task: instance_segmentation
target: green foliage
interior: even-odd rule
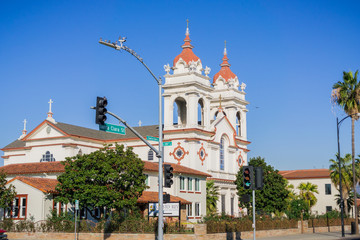
[[[287,184],[284,178],[271,165],[267,165],[264,159],[260,157],[250,158],[249,165],[256,167],[262,167],[264,175],[264,186],[262,190],[256,190],[256,210],[268,213],[283,212],[286,208],[286,204],[284,204],[289,194],[289,190],[286,189]],[[237,186],[238,194],[240,199],[244,194],[248,194],[252,197],[252,190],[244,190],[243,183],[242,166],[237,174],[237,178],[235,182]],[[240,202],[239,207],[248,208],[251,212],[252,206],[252,200],[248,203]]]
[[[353,194],[352,190],[353,186],[353,182],[352,159],[352,154],[346,154],[344,158],[340,158],[341,163],[342,189],[342,193],[344,201],[344,211],[346,215],[349,215],[351,208],[353,205]],[[332,181],[339,191],[340,190],[339,185],[340,181],[339,180],[339,166],[338,159],[336,153],[336,160],[332,159],[329,160],[330,162],[329,170],[331,171],[330,176]],[[360,179],[360,161],[358,157],[355,161],[355,167],[356,178],[358,182]],[[340,209],[340,196],[337,196],[337,203]]]
[[[309,211],[309,207],[307,203],[304,199],[294,199],[290,201],[288,209],[285,212],[288,218],[291,219],[301,219],[301,214],[303,211],[303,219],[309,219],[310,216]]]
[[[6,177],[6,173],[2,171],[0,171],[0,208],[5,208],[11,205],[12,202],[16,195],[15,187],[12,185],[10,184],[7,188],[6,185],[7,182]]]
[[[309,210],[316,204],[317,200],[316,195],[315,197],[314,193],[318,193],[317,186],[317,185],[316,185],[309,182],[305,183],[300,183],[300,186],[299,184],[298,188],[300,191],[300,198],[304,200],[308,205]]]
[[[79,200],[80,206],[88,209],[93,218],[99,220],[101,219],[94,215],[92,210],[98,207],[100,208],[113,209],[119,212],[124,208],[131,209],[136,205],[136,202],[146,188],[145,180],[147,175],[143,174],[144,164],[130,148],[124,150],[124,146],[116,144],[114,149],[110,144],[101,149],[86,155],[78,155],[74,157],[68,158],[63,163],[65,166],[65,172],[57,178],[59,182],[56,189],[60,195],[54,200],[64,203],[74,203],[75,200]],[[106,219],[109,217],[109,211],[102,217]]]
[[[215,182],[212,180],[206,182],[206,213],[208,214],[212,214],[216,213],[216,207],[219,196],[219,187],[217,186],[215,186]]]

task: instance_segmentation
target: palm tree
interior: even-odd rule
[[[300,183],[300,186],[299,184],[298,188],[300,191],[300,198],[304,199],[307,203],[309,207],[309,210],[311,210],[312,206],[314,206],[316,204],[317,200],[316,196],[313,194],[318,192],[317,188],[318,186],[309,182],[306,183]]]
[[[345,207],[345,212],[348,217],[350,215],[350,211],[353,206],[354,202],[354,198],[353,191],[352,193],[351,191],[346,199],[343,195],[344,201],[344,206],[345,204],[347,206],[347,210]],[[335,197],[336,197],[335,199],[338,206],[340,206],[341,200],[340,198],[340,194],[336,194]]]
[[[344,203],[344,211],[347,216],[351,208],[350,207],[347,200],[346,199],[349,199],[352,189],[352,185],[353,179],[352,181],[351,162],[352,158],[351,154],[346,154],[345,157],[340,159],[341,163],[342,186],[342,191],[343,199],[345,199]],[[337,160],[331,159],[330,160],[330,164],[331,162],[329,169],[331,171],[330,176],[331,179],[334,184],[337,188],[339,191],[339,165]],[[338,159],[337,154],[336,155],[336,159]]]
[[[355,148],[354,123],[358,118],[357,113],[359,113],[360,89],[360,84],[357,79],[358,75],[358,69],[353,76],[353,74],[351,71],[347,72],[343,71],[343,81],[339,81],[333,85],[332,97],[332,101],[338,105],[344,110],[347,115],[351,117],[352,122],[351,126],[352,136],[352,159],[353,181],[353,186],[354,196],[357,196],[356,191],[356,185],[357,183],[355,177],[356,177],[355,170]],[[355,222],[357,223],[358,219],[357,204],[354,204],[355,212]],[[358,224],[355,223],[356,234],[359,234],[359,229]]]
[[[208,215],[216,213],[216,207],[219,196],[219,187],[217,186],[215,186],[215,184],[213,180],[211,180],[206,182],[206,211]]]

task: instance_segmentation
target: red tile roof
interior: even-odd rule
[[[149,191],[145,191],[141,194],[143,195],[137,200],[137,203],[143,203],[154,202],[158,202],[158,192]],[[170,202],[177,202],[181,201],[181,204],[190,204],[192,203],[182,198],[170,195]]]
[[[23,182],[45,193],[56,193],[55,188],[58,182],[56,179],[38,178],[30,177],[18,176],[8,181],[7,185],[8,184],[16,180],[22,181]],[[141,196],[137,201],[137,203],[139,203],[158,202],[158,193],[156,192],[148,191],[144,191]],[[179,197],[170,195],[170,202],[177,202],[181,201],[182,204],[191,204],[191,202]]]
[[[27,174],[46,173],[59,173],[64,172],[64,165],[62,165],[60,161],[56,162],[43,162],[27,163],[15,164],[11,164],[1,167],[0,166],[0,171],[3,171],[2,170],[9,175]]]
[[[15,164],[11,164],[1,167],[0,166],[0,171],[2,170],[9,175],[35,174],[40,173],[60,173],[64,172],[64,166],[60,160],[56,162],[45,162],[29,163]],[[201,176],[208,177],[212,177],[209,174],[196,170],[187,167],[172,163],[165,163],[171,165],[174,169],[173,173],[181,173],[191,175]],[[149,162],[144,160],[144,171],[149,171],[158,172],[158,163]]]
[[[21,176],[17,176],[6,183],[8,184],[16,180],[22,181],[22,182],[31,186],[45,193],[52,193],[56,192],[55,189],[56,186],[58,182],[56,179],[41,178],[27,177]]]
[[[303,170],[293,170],[279,171],[279,175],[280,174],[286,179],[302,179],[321,178],[330,178],[330,170],[328,169],[305,169]]]
[[[207,180],[219,181],[220,182],[234,183],[236,181],[234,180],[225,179],[217,178],[207,178]]]
[[[202,176],[206,177],[210,177],[212,176],[206,173],[187,167],[178,164],[172,163],[166,163],[166,162],[163,164],[170,164],[173,168],[173,173],[180,173],[184,174]],[[158,163],[145,161],[144,160],[145,166],[144,165],[145,171],[149,171],[158,172]]]

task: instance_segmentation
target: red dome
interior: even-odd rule
[[[220,76],[227,82],[231,79],[238,77],[231,71],[230,66],[231,66],[228,62],[227,53],[226,55],[226,50],[225,48],[223,60],[222,64],[220,64],[221,68],[219,72],[214,75],[213,79],[213,83],[217,82],[216,81]]]
[[[192,61],[196,61],[201,60],[193,53],[192,49],[193,47],[190,43],[191,41],[189,37],[189,32],[188,27],[186,31],[186,36],[184,40],[185,43],[181,46],[183,49],[181,53],[177,56],[175,58],[173,62],[174,67],[181,57],[186,63],[187,64]]]

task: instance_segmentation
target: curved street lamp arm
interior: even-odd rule
[[[142,58],[133,50],[122,44],[125,40],[126,42],[125,38],[119,38],[120,45],[119,45],[116,43],[111,43],[109,40],[108,42],[104,41],[101,39],[100,38],[99,43],[113,48],[116,50],[124,50],[131,54],[132,55],[139,61],[143,64],[143,65],[149,72],[157,82],[160,86],[161,84],[161,77],[157,78],[144,62]]]

